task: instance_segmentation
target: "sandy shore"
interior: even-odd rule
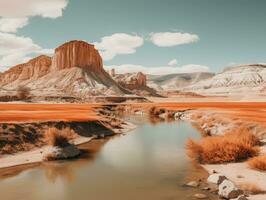
[[[44,147],[34,149],[30,151],[17,153],[12,155],[6,155],[2,157],[0,157],[0,169],[18,166],[31,164],[35,163],[39,163],[43,161],[43,155],[44,155],[48,152],[49,146],[42,146]],[[133,129],[137,127],[131,123],[127,122],[125,122],[125,123],[121,125],[122,129],[112,129],[112,131],[116,134],[120,134],[128,132]],[[94,137],[87,137],[79,136],[73,140],[72,143],[78,146],[83,144],[88,143],[94,139],[96,138]]]

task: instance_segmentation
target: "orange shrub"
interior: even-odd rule
[[[74,131],[73,131],[68,128],[66,128],[62,130],[60,130],[56,128],[49,128],[45,133],[45,140],[49,145],[54,146],[64,147],[68,145],[69,145],[70,140],[73,139],[75,134]]]
[[[260,149],[256,146],[259,140],[252,134],[246,131],[242,133],[229,133],[222,136],[210,136],[203,138],[200,142],[196,142],[190,139],[187,143],[187,153],[190,158],[195,161],[204,164],[213,164],[229,162],[235,162],[243,160],[253,156],[257,155]]]
[[[252,169],[263,171],[266,171],[266,155],[260,155],[262,156],[258,156],[251,159],[247,162],[249,167]]]

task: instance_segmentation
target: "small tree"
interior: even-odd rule
[[[28,87],[24,86],[19,86],[17,89],[17,95],[19,99],[27,99],[29,97],[30,93],[30,89]]]

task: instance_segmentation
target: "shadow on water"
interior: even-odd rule
[[[17,171],[12,176],[7,176],[0,181],[0,187],[1,197],[10,200],[16,199],[39,200],[67,200],[75,199],[84,200],[88,199],[107,200],[130,200],[137,199],[142,200],[152,199],[156,200],[173,199],[181,199],[186,200],[191,199],[196,189],[189,189],[181,186],[188,181],[203,178],[207,173],[198,166],[195,166],[190,163],[185,154],[185,144],[189,136],[198,140],[201,136],[190,124],[182,122],[160,123],[141,117],[136,117],[133,121],[140,126],[127,134],[94,141],[80,146],[86,153],[80,158],[74,161],[46,162],[36,167],[25,170]]]

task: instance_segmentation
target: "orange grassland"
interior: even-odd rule
[[[68,121],[74,122],[93,121],[101,118],[97,115],[94,109],[100,106],[99,105],[93,104],[0,104],[0,122],[4,123],[13,122],[30,122],[53,121]]]
[[[0,106],[0,122],[28,122],[51,121],[87,121],[98,120],[100,117],[96,113],[94,109],[102,106],[104,104],[32,104],[28,103],[22,104],[18,104],[2,103]],[[171,110],[199,109],[201,110],[212,111],[233,117],[237,117],[246,121],[250,121],[261,122],[266,124],[266,102],[176,102],[171,103],[134,103],[130,104],[132,107],[137,108],[148,109],[154,106],[164,108]]]

